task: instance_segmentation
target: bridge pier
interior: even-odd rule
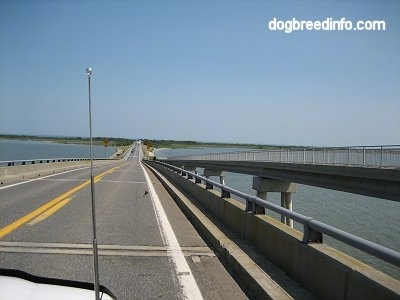
[[[203,177],[204,175],[207,179],[208,178],[211,176],[218,176],[222,185],[225,185],[224,178],[225,173],[226,172],[217,170],[209,169],[204,169]]]
[[[292,211],[293,210],[293,206],[291,198],[291,193],[293,192],[281,192],[281,207],[283,207],[287,209]],[[281,222],[293,228],[293,220],[281,215]]]
[[[194,173],[197,174],[196,168],[198,167],[187,165],[183,165],[182,168],[186,170]],[[189,174],[187,174],[188,179],[194,179],[192,178],[194,177]],[[195,179],[197,180],[197,178]],[[197,183],[199,182],[195,182]]]
[[[293,210],[293,206],[291,196],[291,194],[297,191],[297,187],[296,183],[288,182],[266,178],[255,176],[254,175],[252,185],[252,189],[257,190],[257,197],[267,200],[267,192],[281,192],[281,206],[289,210]],[[293,228],[293,220],[281,215],[281,222]],[[265,214],[265,208],[255,204],[255,213]]]

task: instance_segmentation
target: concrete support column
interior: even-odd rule
[[[297,186],[295,183],[287,182],[276,180],[255,176],[254,175],[253,180],[252,188],[257,191],[257,197],[267,200],[267,192],[281,192],[281,206],[287,209],[292,210],[293,204],[292,206],[291,194],[297,190]],[[293,228],[293,220],[290,219],[283,216],[281,216],[281,222]],[[262,207],[258,209],[256,204],[256,211],[260,211],[265,213],[265,209]]]
[[[196,167],[194,166],[189,166],[191,165],[187,166],[185,164],[182,168],[188,171],[193,172],[196,174],[197,174]],[[189,174],[187,174],[187,178],[189,179],[193,179],[193,176]]]
[[[209,176],[218,176],[220,180],[220,183],[224,185],[224,176],[225,172],[224,171],[209,169],[204,169],[203,177],[204,175],[207,179],[211,177]],[[211,184],[207,183],[206,184],[206,189],[212,189],[213,187]],[[223,193],[225,197],[226,195],[228,195]]]
[[[292,211],[293,209],[293,207],[291,197],[291,192],[282,192],[281,195],[281,207],[283,207],[287,209]],[[293,228],[293,220],[286,217],[282,215],[281,218],[281,222]]]
[[[203,177],[204,175],[207,179],[208,178],[211,176],[218,176],[221,184],[225,185],[224,179],[225,173],[224,171],[209,169],[204,169]]]

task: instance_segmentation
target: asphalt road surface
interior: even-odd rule
[[[118,299],[246,299],[246,295],[191,225],[162,186],[150,171],[144,169],[140,162],[138,145],[126,161],[110,163],[94,168],[96,210],[99,259],[100,283],[112,291]],[[0,268],[18,269],[35,275],[88,282],[94,282],[92,247],[93,234],[92,227],[90,181],[90,169],[85,168],[0,188]]]

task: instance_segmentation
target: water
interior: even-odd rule
[[[386,200],[343,192],[298,184],[296,193],[292,194],[293,210],[322,222],[394,250],[400,253],[400,202]],[[324,243],[340,250],[382,271],[391,276],[400,280],[400,268],[394,266],[365,253],[326,236],[324,236]],[[216,148],[203,148],[201,149],[161,149],[156,152],[156,157],[164,157],[182,155],[191,155],[209,153],[217,153],[233,151],[244,151],[248,149]],[[240,191],[254,195],[256,191],[251,189],[252,183],[252,176],[232,173],[226,173],[225,184]],[[280,193],[268,193],[268,200],[280,206]],[[269,215],[280,221],[280,215],[268,211]],[[294,227],[302,232],[302,225],[295,222]],[[198,169],[200,175],[203,169]],[[217,177],[211,179],[219,181]]]
[[[19,160],[41,159],[60,158],[90,158],[89,145],[71,144],[64,144],[49,142],[9,140],[0,140],[0,161]],[[111,156],[117,150],[113,147],[108,147],[106,152],[104,146],[93,146],[93,158],[102,158]]]

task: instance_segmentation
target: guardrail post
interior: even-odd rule
[[[209,189],[213,189],[213,185],[207,181],[205,181],[205,183],[206,187],[204,188]],[[207,178],[208,180],[208,177]]]
[[[246,206],[245,211],[254,214],[265,214],[265,208],[257,204],[256,203],[255,201],[257,197],[255,196],[249,196],[246,200]]]
[[[230,193],[222,188],[221,189],[221,198],[230,198]]]
[[[310,227],[310,223],[313,219],[311,218],[310,217],[304,225],[303,241],[301,242],[306,243],[321,243],[323,242],[323,238],[322,233],[315,230]]]

